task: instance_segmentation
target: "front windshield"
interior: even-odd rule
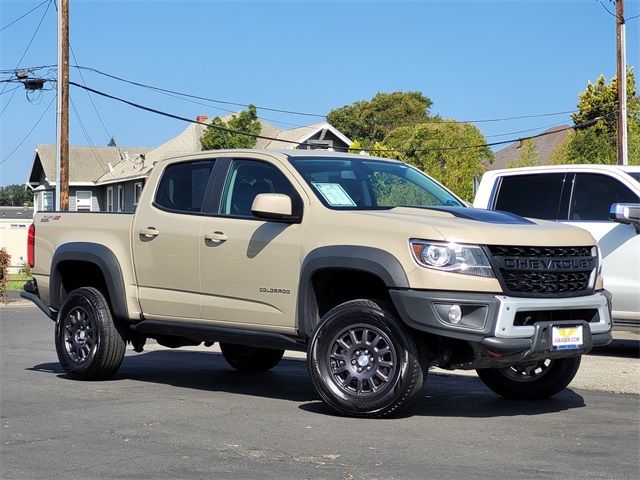
[[[640,183],[640,172],[627,172],[630,176]]]
[[[426,206],[430,207],[449,206],[464,206],[461,201],[433,180],[418,170],[402,163],[374,160],[343,158],[319,158],[293,157],[289,160],[324,204],[330,208],[367,210],[374,209],[388,209],[400,206]]]

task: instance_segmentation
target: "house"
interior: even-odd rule
[[[0,248],[5,248],[11,256],[11,260],[9,270],[10,273],[16,273],[27,260],[27,241],[28,227],[32,223],[33,211],[33,207],[24,207],[0,206]]]
[[[146,179],[157,162],[161,159],[190,154],[201,151],[200,139],[207,127],[198,123],[191,123],[180,134],[155,148],[133,147],[94,147],[70,146],[69,211],[120,212],[130,212],[134,211]],[[272,139],[258,138],[255,148],[282,148],[328,149],[336,151],[347,151],[352,141],[331,125],[325,122],[288,129],[281,129],[261,120],[261,135]],[[35,211],[53,210],[56,184],[56,145],[37,145],[27,184],[34,192]],[[209,117],[201,115],[196,118],[197,122],[206,123]],[[229,115],[221,119],[226,121],[230,119]]]
[[[553,150],[558,146],[564,143],[572,129],[568,125],[565,124],[552,127],[544,131],[545,135],[531,139],[536,151],[540,157],[540,165],[547,165],[549,162],[549,158]],[[509,164],[518,160],[521,153],[522,142],[517,141],[494,153],[494,162],[487,165],[487,170],[494,170],[508,168]]]
[[[132,211],[142,187],[142,180],[149,174],[140,169],[140,165],[148,148],[136,147],[96,147],[70,146],[69,179],[69,211]],[[37,145],[27,184],[33,190],[35,211],[48,211],[54,209],[55,188],[57,184],[56,173],[56,145]],[[116,180],[112,174],[117,169],[120,174]]]

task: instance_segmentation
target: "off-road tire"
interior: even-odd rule
[[[226,343],[220,343],[220,347],[223,355],[228,364],[238,371],[252,373],[264,372],[276,366],[280,361],[284,353],[283,349],[274,349],[253,347]]]
[[[488,388],[507,399],[522,400],[538,400],[548,398],[558,393],[568,386],[575,376],[580,366],[581,356],[551,360],[549,360],[532,365],[524,365],[495,369],[478,369],[477,372],[479,377]],[[526,374],[525,367],[530,369],[537,367],[530,376]],[[545,364],[546,368],[542,369]]]
[[[65,372],[74,379],[81,380],[97,380],[109,378],[117,372],[123,360],[126,348],[126,339],[123,326],[120,321],[114,319],[108,303],[103,294],[97,289],[90,287],[83,287],[72,291],[66,298],[60,310],[55,327],[55,345],[59,361]]]
[[[409,329],[398,319],[394,311],[386,305],[369,300],[360,299],[346,302],[337,306],[324,315],[314,331],[308,349],[308,366],[312,383],[320,397],[339,414],[360,417],[382,417],[394,415],[409,404],[422,389],[426,373],[421,366],[423,345],[417,344]]]

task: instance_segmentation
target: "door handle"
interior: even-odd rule
[[[153,238],[159,235],[159,230],[158,230],[153,227],[148,227],[139,230],[139,235],[142,236],[149,238]]]
[[[204,237],[205,240],[217,243],[223,242],[227,240],[228,239],[227,235],[222,232],[218,231],[217,231],[210,234],[205,234]]]

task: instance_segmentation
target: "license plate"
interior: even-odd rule
[[[552,326],[551,331],[551,345],[553,350],[570,349],[578,349],[583,347],[583,326]]]

